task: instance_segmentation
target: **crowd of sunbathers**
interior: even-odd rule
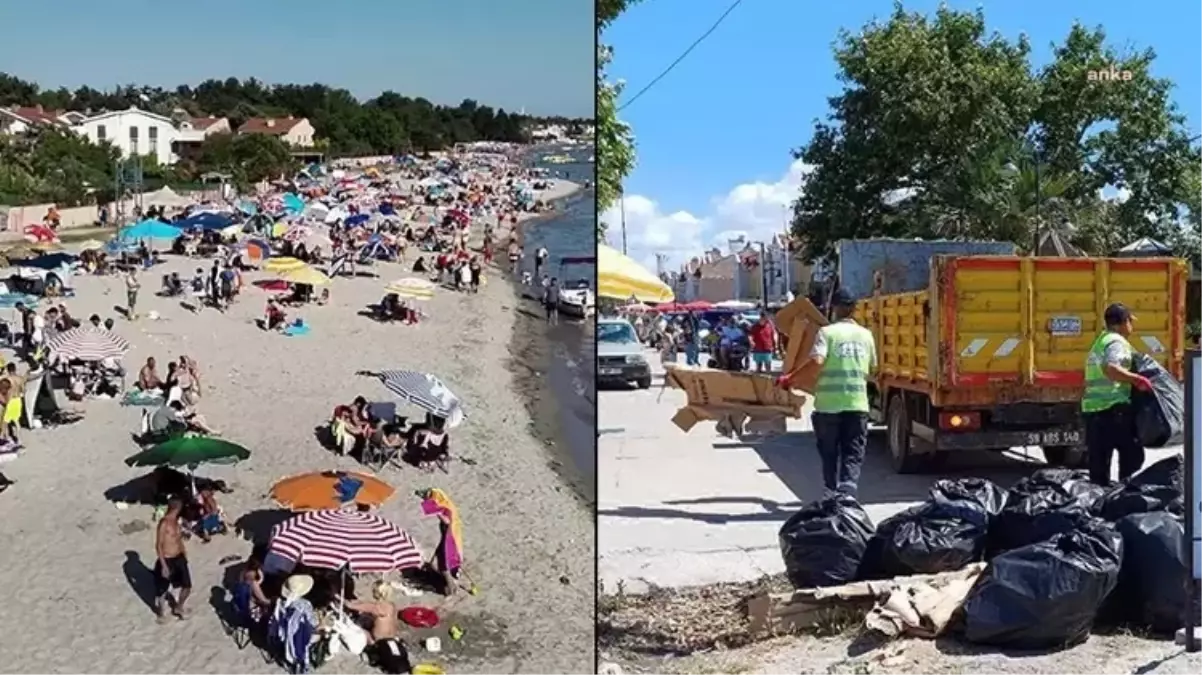
[[[202,394],[201,380],[196,362],[186,356],[180,356],[178,361],[169,362],[165,378],[159,376],[155,357],[149,357],[139,372],[135,386],[146,398],[143,404],[161,400],[160,404],[154,412],[144,411],[142,434],[143,442],[155,442],[191,433],[218,436],[220,432],[212,427],[198,410]]]
[[[341,455],[358,454],[361,460],[369,464],[394,464],[394,459],[400,459],[428,472],[438,468],[446,471],[450,458],[449,436],[446,418],[428,414],[422,423],[410,423],[408,419],[391,414],[384,417],[361,395],[349,405],[339,405],[334,410],[330,425],[330,430],[336,451]]]

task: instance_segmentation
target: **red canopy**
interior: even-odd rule
[[[686,303],[669,303],[657,305],[655,308],[658,312],[670,313],[706,311],[714,308],[714,304],[703,301],[693,301]]]

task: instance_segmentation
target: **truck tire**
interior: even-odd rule
[[[649,375],[648,377],[637,379],[637,387],[640,389],[646,389],[650,388],[651,384],[651,378]]]
[[[904,398],[901,394],[895,394],[890,400],[887,412],[887,445],[892,465],[896,473],[903,474],[921,473],[930,466],[933,455],[918,455],[913,452],[911,429],[911,422]]]
[[[1050,446],[1042,448],[1046,462],[1050,465],[1056,467],[1079,468],[1083,467],[1085,463],[1086,452],[1084,447],[1080,446]]]

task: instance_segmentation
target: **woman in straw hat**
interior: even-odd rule
[[[318,623],[312,604],[304,597],[313,589],[314,581],[310,575],[297,574],[289,577],[286,581],[279,600],[273,612],[269,632],[273,639],[284,645],[284,661],[299,671],[299,666],[306,664],[308,657],[308,648],[311,637]]]

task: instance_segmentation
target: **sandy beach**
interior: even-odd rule
[[[421,517],[414,490],[440,486],[457,502],[464,522],[466,570],[480,588],[479,596],[424,596],[403,601],[433,607],[445,617],[441,627],[420,635],[443,635],[443,653],[429,655],[409,639],[413,663],[439,663],[449,672],[591,672],[594,667],[594,517],[555,473],[517,389],[510,345],[518,301],[513,287],[494,270],[478,296],[441,291],[423,307],[430,317],[417,326],[379,324],[359,314],[381,297],[386,282],[410,275],[408,264],[377,264],[378,278],[338,278],[331,285],[331,304],[294,311],[313,327],[310,335],[292,338],[256,328],[268,295],[248,283],[268,275],[250,272],[241,298],[224,314],[210,308],[194,314],[173,300],[153,296],[161,275],[177,270],[184,277],[210,262],[166,256],[167,262],[142,276],[141,319],[130,323],[117,313],[125,298],[121,277],[80,277],[67,307],[81,319],[93,313],[117,319],[116,331],[134,345],[124,362],[132,375],[150,355],[162,364],[185,353],[199,363],[205,393],[199,409],[228,439],[252,449],[251,459],[233,467],[203,467],[199,474],[228,481],[234,492],[221,498],[230,520],[274,507],[264,496],[272,482],[289,474],[331,468],[359,468],[353,459],[336,457],[318,444],[314,429],[325,425],[334,406],[360,396],[386,402],[391,396],[378,381],[355,373],[396,367],[430,372],[441,378],[466,404],[469,420],[451,432],[453,454],[476,461],[452,463],[449,474],[390,468],[381,472],[398,490],[381,513],[409,530],[429,553],[437,542],[437,521]],[[252,648],[240,651],[224,631],[213,605],[221,603],[228,556],[247,557],[251,543],[234,532],[207,543],[188,542],[194,584],[191,619],[157,626],[150,608],[154,538],[151,506],[120,508],[105,497],[105,491],[146,472],[126,467],[121,460],[138,451],[129,435],[138,428],[140,410],[102,399],[68,404],[60,391],[60,401],[87,414],[72,426],[24,432],[25,454],[2,469],[16,483],[0,496],[0,585],[8,590],[1,619],[0,672],[281,672]],[[323,667],[324,672],[375,672],[355,657],[343,656]],[[563,180],[538,198],[557,199],[579,188]],[[447,639],[445,627],[453,623],[465,629],[461,642]],[[144,318],[153,309],[160,320]]]

